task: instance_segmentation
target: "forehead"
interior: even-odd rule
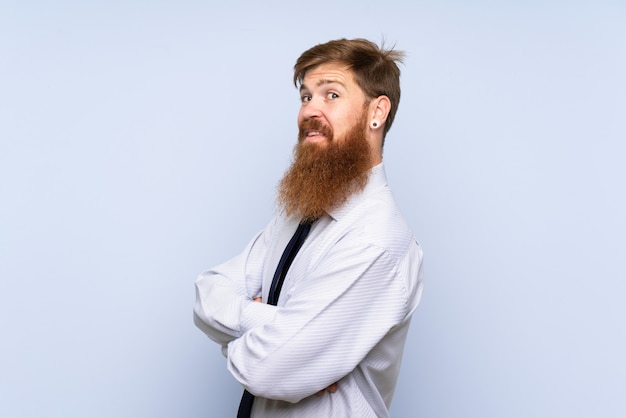
[[[340,63],[325,63],[308,70],[305,74],[301,87],[301,89],[311,89],[322,85],[334,83],[339,84],[347,88],[352,88],[356,86],[354,78],[353,71],[349,69],[347,65]]]

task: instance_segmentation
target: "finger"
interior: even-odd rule
[[[315,396],[318,397],[322,396],[324,394],[324,390],[319,390],[321,391],[316,392]]]
[[[332,383],[334,384],[329,385],[327,389],[328,392],[331,393],[335,393],[337,391],[338,387],[337,383]]]

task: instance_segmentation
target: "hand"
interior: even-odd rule
[[[257,302],[262,303],[262,298],[260,297],[256,297],[258,298],[253,298],[253,302]]]
[[[327,388],[321,390],[316,393],[315,396],[319,397],[323,395],[325,391],[329,392],[330,393],[335,393],[338,389],[338,383],[336,382],[327,387]]]

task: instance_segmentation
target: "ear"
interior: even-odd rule
[[[389,98],[385,95],[381,95],[371,101],[370,106],[370,117],[369,124],[372,129],[381,129],[385,123],[387,118],[390,111],[391,105]]]

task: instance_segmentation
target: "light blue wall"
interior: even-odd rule
[[[296,133],[297,94],[290,81],[294,60],[307,47],[338,37],[383,39],[409,53],[403,71],[403,96],[396,122],[388,137],[385,158],[390,183],[426,254],[426,284],[423,302],[415,317],[392,410],[394,417],[622,417],[626,415],[625,304],[626,168],[626,5],[620,1],[530,2],[370,1],[324,2],[230,2],[226,5],[198,1],[162,2],[0,2],[0,399],[0,417],[232,417],[241,393],[218,350],[192,325],[193,281],[199,272],[234,255],[271,216],[275,186],[288,163]]]

